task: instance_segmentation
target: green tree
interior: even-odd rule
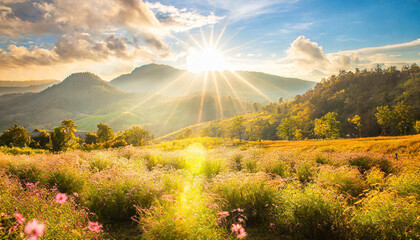
[[[376,108],[377,112],[376,111],[375,116],[377,119],[378,124],[381,126],[382,131],[382,135],[386,135],[387,133],[387,128],[388,130],[391,126],[394,120],[393,111],[390,110],[388,105],[384,106],[380,106]]]
[[[153,135],[150,134],[152,133],[148,130],[143,129],[138,126],[133,126],[133,127],[129,129],[124,131],[122,135],[124,139],[127,143],[132,145],[135,146],[142,146],[146,144],[149,141],[153,139]]]
[[[19,127],[18,125],[14,124],[14,125],[3,133],[0,137],[0,145],[4,146],[17,147],[24,147],[29,145],[31,141],[30,135],[29,134],[25,129],[24,127]]]
[[[63,121],[60,127],[56,127],[51,134],[52,150],[55,152],[62,151],[66,151],[66,150],[75,148],[78,144],[78,140],[75,136],[74,133],[77,127],[74,123],[74,121],[70,119]]]
[[[410,106],[404,104],[404,101],[401,101],[394,107],[393,112],[394,121],[397,129],[398,129],[400,135],[402,134],[406,135],[408,131],[413,125],[415,121],[414,109]]]
[[[236,116],[230,126],[231,130],[232,137],[238,137],[241,142],[243,137],[243,136],[246,129],[244,123],[245,121],[242,115],[237,115],[239,116]]]
[[[316,137],[324,139],[326,138],[329,139],[336,139],[340,137],[341,123],[341,122],[335,119],[338,117],[338,114],[334,112],[330,112],[319,119],[315,119],[314,133]]]
[[[277,128],[277,135],[279,138],[280,139],[291,140],[294,138],[297,127],[297,117],[295,116],[290,116],[292,117],[283,118]]]
[[[97,126],[98,129],[96,133],[97,137],[97,141],[101,143],[110,141],[114,139],[114,133],[111,127],[104,123],[100,122]]]
[[[358,130],[359,134],[359,138],[361,138],[361,128],[362,124],[361,123],[361,119],[359,115],[355,115],[354,117],[350,119],[351,118],[348,118],[348,122],[349,122],[355,125],[355,128]]]

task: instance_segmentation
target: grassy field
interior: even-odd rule
[[[238,238],[257,239],[420,239],[420,135],[398,137],[385,137],[323,141],[283,141],[239,142],[228,139],[198,138],[164,142],[142,148],[127,147],[119,149],[86,152],[76,151],[58,154],[32,153],[28,150],[0,149],[0,239],[23,239],[33,234],[25,229],[34,218],[46,228],[40,239],[234,239]],[[68,199],[63,200],[63,192]]]

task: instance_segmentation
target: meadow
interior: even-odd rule
[[[0,239],[78,239],[337,239],[420,239],[420,134],[411,136],[329,140],[240,142],[236,140],[212,138],[195,138],[158,143],[140,148],[129,146],[116,149],[88,151],[75,151],[55,154],[27,149],[0,148]],[[34,218],[37,224],[31,232],[28,225],[34,226]]]

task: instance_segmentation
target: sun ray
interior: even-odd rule
[[[213,40],[214,36],[214,25],[212,25],[211,28],[210,37],[209,41],[209,45],[215,47],[215,45],[213,45],[213,42],[214,38]]]
[[[241,107],[244,113],[247,109],[244,106],[242,101],[238,95],[224,73],[225,72],[221,72],[219,73],[223,76],[222,77],[230,89],[231,91],[234,95],[236,99],[238,99],[239,104]]]
[[[222,54],[225,54],[232,51],[237,50],[244,47],[249,45],[259,40],[260,39],[261,39],[261,37],[259,38],[249,41],[245,43],[231,48],[221,51]]]
[[[188,73],[189,72],[185,71],[176,78],[162,88],[158,91],[150,95],[146,98],[144,99],[140,102],[131,107],[128,111],[128,112],[132,112],[132,111],[140,106],[146,102],[157,96],[169,87],[171,86],[178,81]],[[119,119],[123,114],[119,114],[119,115],[112,119],[107,122],[107,124],[110,124],[115,121]]]
[[[207,42],[205,37],[204,32],[202,29],[202,27],[200,27],[200,31],[203,44],[204,44],[205,48],[208,48],[209,46],[208,42]]]
[[[193,35],[189,34],[189,36],[197,47],[201,50],[203,50],[204,49],[200,43],[198,41]]]
[[[240,80],[253,90],[260,95],[265,98],[268,102],[272,102],[272,100],[257,88],[252,84],[244,78],[237,73],[233,71],[228,71],[230,72]]]
[[[206,87],[208,75],[208,71],[205,72],[205,73],[203,85],[201,97],[200,107],[199,112],[198,119],[198,123],[201,123],[203,111],[204,103],[204,99]]]
[[[173,116],[178,108],[181,102],[179,100],[173,109],[172,109],[171,113],[170,113],[165,121],[162,126],[161,129],[165,129],[165,128],[169,122],[169,121]],[[181,97],[184,97],[188,95],[189,93],[189,92],[199,76],[200,75],[196,75],[188,86],[187,88]]]
[[[218,45],[218,44],[223,36],[226,29],[226,25],[225,28],[224,26],[218,37],[214,45],[216,48]]]
[[[223,111],[223,107],[221,102],[220,95],[217,82],[217,79],[214,71],[212,71],[213,80],[215,87],[218,104],[218,107],[220,116],[218,117],[223,118],[224,116]]]

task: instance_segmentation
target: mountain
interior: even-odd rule
[[[15,93],[16,93],[39,92],[51,86],[60,82],[61,81],[53,80],[31,80],[29,81],[0,81],[0,95]]]
[[[212,93],[205,92],[203,96],[201,93],[190,94],[180,97],[168,96],[146,93],[128,93],[118,89],[91,73],[74,73],[58,84],[50,87],[39,93],[11,94],[0,96],[0,130],[5,130],[15,123],[23,126],[29,130],[36,128],[43,128],[50,129],[60,124],[63,119],[74,119],[79,130],[96,131],[96,125],[100,122],[108,123],[115,131],[126,129],[134,125],[139,125],[150,130],[157,136],[162,135],[194,123],[213,120],[249,111],[254,111],[257,105],[229,97],[218,96]]]
[[[228,96],[251,102],[267,103],[271,101],[278,101],[279,98],[291,98],[298,94],[302,94],[307,90],[315,86],[316,82],[307,81],[294,78],[287,78],[258,72],[236,71],[234,72],[230,71],[202,73],[197,74],[182,70],[177,69],[166,65],[150,64],[135,69],[129,74],[125,74],[118,77],[111,81],[110,84],[122,90],[129,92],[146,92],[158,93],[169,96],[181,96],[204,91],[217,93],[222,96]]]

